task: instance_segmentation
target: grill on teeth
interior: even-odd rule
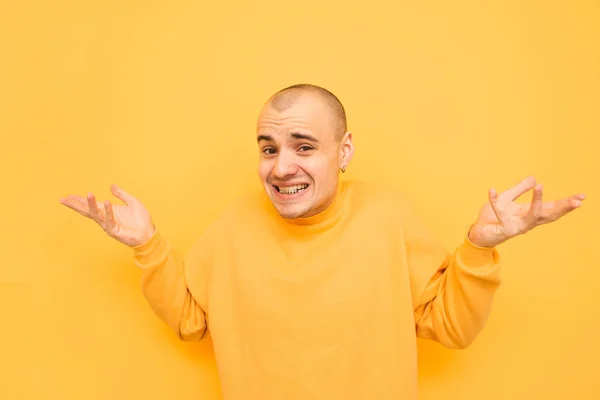
[[[298,185],[286,187],[277,187],[278,191],[283,194],[293,194],[297,193],[302,190],[306,189],[309,186],[306,184],[302,185]]]

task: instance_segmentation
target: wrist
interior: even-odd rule
[[[152,226],[146,233],[146,240],[150,240],[154,235],[156,231],[154,224],[152,224]]]
[[[467,241],[475,248],[484,249],[493,249],[496,245],[488,240],[485,240],[483,233],[482,235],[482,230],[478,228],[477,224],[472,224],[470,227],[466,236]]]
[[[152,228],[145,230],[143,234],[141,235],[140,236],[135,247],[139,247],[143,246],[148,243],[152,239],[156,232],[156,229],[154,225],[152,225]]]

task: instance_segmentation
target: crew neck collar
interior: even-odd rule
[[[340,180],[338,183],[334,199],[326,209],[310,217],[302,217],[289,219],[285,219],[280,216],[275,209],[272,203],[267,199],[269,203],[269,207],[274,216],[286,225],[286,226],[304,231],[308,231],[312,232],[325,230],[332,226],[342,218],[347,201],[346,197],[347,191],[347,182]]]
[[[345,187],[345,182],[339,180],[334,198],[330,205],[324,210],[310,217],[302,217],[285,220],[291,224],[301,226],[316,226],[335,222],[339,216],[344,201]]]

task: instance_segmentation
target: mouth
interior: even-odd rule
[[[302,194],[310,186],[307,184],[297,184],[299,185],[281,186],[272,185],[275,189],[276,193],[281,197],[287,198],[294,197]]]

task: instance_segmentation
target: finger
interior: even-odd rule
[[[528,214],[528,219],[531,225],[535,225],[539,219],[542,210],[543,202],[542,200],[543,196],[543,185],[539,184],[535,186],[531,204]]]
[[[503,219],[503,214],[501,206],[499,203],[499,197],[497,192],[495,188],[493,188],[489,190],[488,194],[489,200],[491,207],[500,223],[502,223],[504,218]]]
[[[87,197],[87,201],[89,209],[89,214],[92,219],[102,226],[103,226],[103,219],[101,215],[100,209],[99,209],[95,199],[95,196],[91,193],[89,193]]]
[[[568,203],[568,206],[571,208],[567,211],[571,211],[581,206],[585,197],[586,196],[580,195],[574,195],[567,199]],[[569,208],[566,205],[565,208]]]
[[[580,207],[583,201],[577,196],[572,196],[567,198],[549,202],[543,203],[542,210],[540,216],[543,223],[546,223],[554,221],[560,218],[570,212]]]
[[[136,201],[136,198],[128,193],[117,185],[113,184],[112,186],[111,184],[111,191],[115,196],[116,197],[122,201],[127,205],[131,203]]]
[[[87,202],[86,198],[82,196],[76,195],[69,195],[64,198],[61,199],[61,203],[63,201],[71,200],[72,201],[76,201],[80,203],[86,204]]]
[[[570,201],[571,205],[575,208],[577,208],[581,206],[583,201],[585,198],[585,196],[583,195],[576,195],[572,197]]]
[[[60,199],[60,203],[72,209],[85,217],[89,217],[89,208],[86,201],[87,200],[80,196],[69,195],[69,196]]]
[[[536,183],[535,177],[530,176],[520,182],[516,185],[509,189],[503,192],[500,196],[501,200],[511,200],[511,201],[516,199],[534,187]]]
[[[116,232],[116,222],[115,220],[113,208],[111,203],[107,200],[104,204],[105,205],[106,215],[105,221],[107,233],[111,234],[115,234]]]

